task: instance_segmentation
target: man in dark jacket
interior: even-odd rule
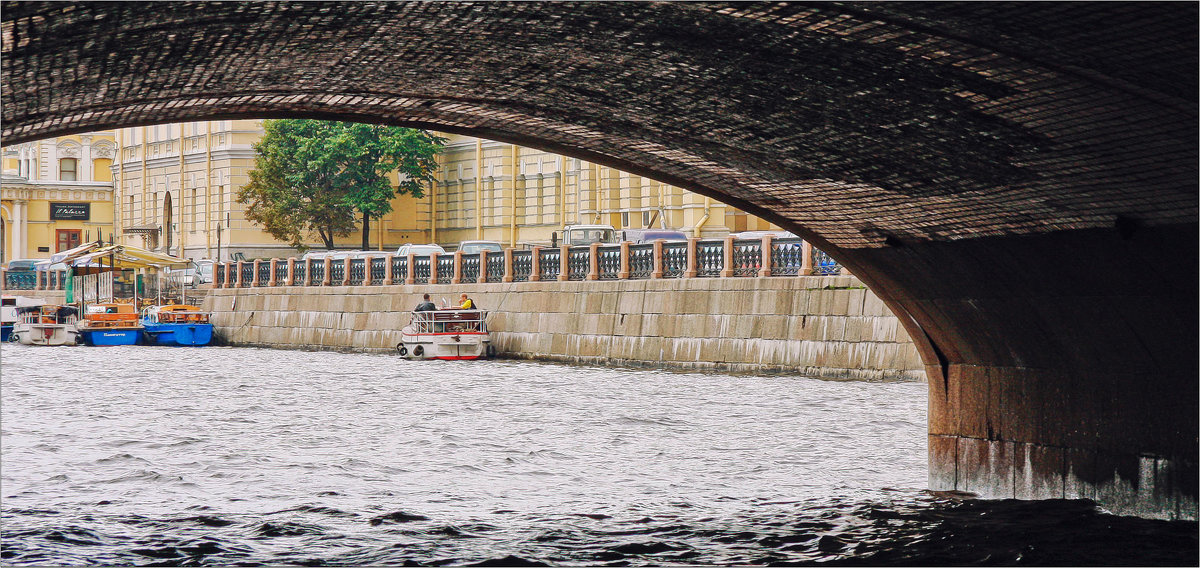
[[[437,309],[435,304],[430,300],[430,295],[427,293],[423,295],[424,301],[417,306],[414,311],[434,311]]]

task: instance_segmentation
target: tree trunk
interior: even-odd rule
[[[369,240],[370,228],[370,216],[369,212],[365,211],[363,213],[362,231],[361,246],[361,250],[366,251],[370,250]]]
[[[324,245],[326,246],[327,250],[334,250],[334,245],[332,232],[327,232],[322,229],[318,229],[318,234]]]

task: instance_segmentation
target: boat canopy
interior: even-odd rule
[[[54,255],[53,260],[61,254],[61,260],[56,260],[74,268],[76,274],[86,274],[106,272],[116,269],[146,268],[183,267],[189,266],[190,260],[154,252],[144,249],[127,245],[92,243]],[[112,266],[98,266],[99,263],[108,263],[111,258]]]

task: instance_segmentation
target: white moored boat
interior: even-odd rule
[[[77,323],[78,310],[74,307],[45,304],[17,308],[18,321],[14,325],[9,339],[25,345],[46,345],[51,346],[76,345],[78,336]]]
[[[486,312],[481,310],[442,309],[431,311],[414,311],[409,325],[401,329],[401,341],[396,347],[398,354],[409,359],[471,360],[494,356],[495,351],[491,344],[485,321]]]

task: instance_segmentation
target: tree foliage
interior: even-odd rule
[[[432,181],[436,167],[435,157],[446,140],[423,130],[375,125],[300,119],[264,120],[265,136],[254,145],[256,166],[249,174],[249,182],[238,191],[237,202],[247,205],[246,217],[276,238],[303,250],[306,236],[315,234],[329,250],[334,247],[334,238],[349,235],[357,226],[356,215],[362,214],[365,243],[368,218],[385,215],[392,211],[391,201],[398,193],[423,197],[423,183]],[[394,186],[390,178],[391,172],[398,172],[398,184]]]

